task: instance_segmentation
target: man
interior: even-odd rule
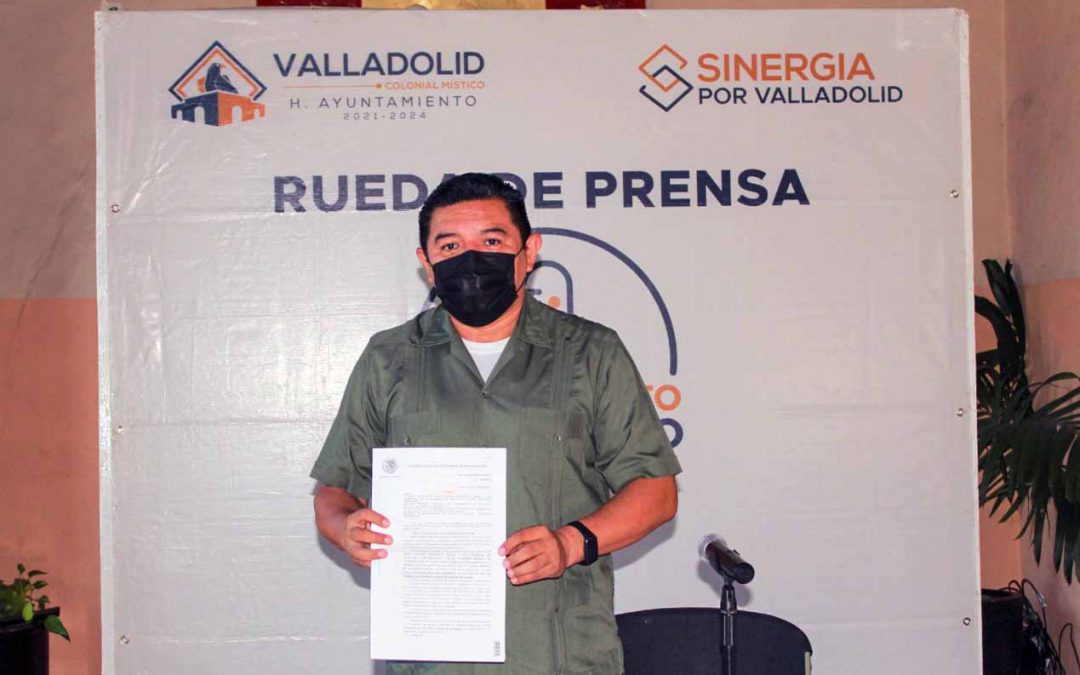
[[[315,495],[316,520],[320,533],[364,567],[393,554],[393,523],[367,505],[371,492],[371,448],[407,446],[487,446],[508,448],[507,513],[509,536],[499,549],[508,576],[506,664],[391,664],[391,672],[474,674],[578,673],[620,675],[623,658],[613,615],[613,571],[609,553],[634,543],[675,515],[677,501],[674,477],[680,468],[634,365],[616,334],[608,328],[542,305],[528,294],[524,286],[541,250],[542,236],[531,231],[521,194],[496,176],[467,173],[444,182],[432,192],[420,212],[420,246],[415,253],[442,303],[402,325],[373,336],[351,374],[339,412],[311,475],[320,482]]]

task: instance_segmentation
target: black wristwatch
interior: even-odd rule
[[[584,557],[581,564],[586,565],[592,565],[598,558],[598,541],[596,535],[587,527],[579,521],[573,521],[567,524],[579,531],[583,537],[584,543]]]

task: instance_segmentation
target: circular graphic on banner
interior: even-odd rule
[[[684,427],[676,417],[683,395],[674,380],[678,372],[678,345],[676,329],[667,303],[655,282],[638,261],[615,245],[594,235],[566,228],[538,227],[533,230],[545,237],[545,246],[528,283],[528,290],[540,301],[568,313],[581,315],[617,330],[630,349],[673,447],[680,446],[684,436]],[[657,373],[667,374],[663,381],[652,382]]]

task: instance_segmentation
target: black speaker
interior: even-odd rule
[[[982,589],[981,603],[982,609],[982,637],[983,671],[984,675],[1016,675],[1019,671],[1023,649],[1023,613],[1024,597],[1019,591],[1011,589],[994,590]]]

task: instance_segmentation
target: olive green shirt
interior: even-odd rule
[[[557,311],[526,295],[523,311],[506,347],[486,384],[442,307],[429,310],[402,325],[373,336],[352,372],[337,416],[310,476],[366,500],[371,496],[371,449],[377,446],[507,447],[507,534],[538,524],[554,529],[593,513],[615,493],[637,478],[676,475],[681,469],[637,370],[616,333],[596,323]],[[613,566],[609,555],[591,566],[571,566],[560,578],[507,587],[507,639],[505,664],[441,663],[390,663],[390,672],[464,675],[575,674],[618,675],[623,672],[622,653],[613,613]]]

